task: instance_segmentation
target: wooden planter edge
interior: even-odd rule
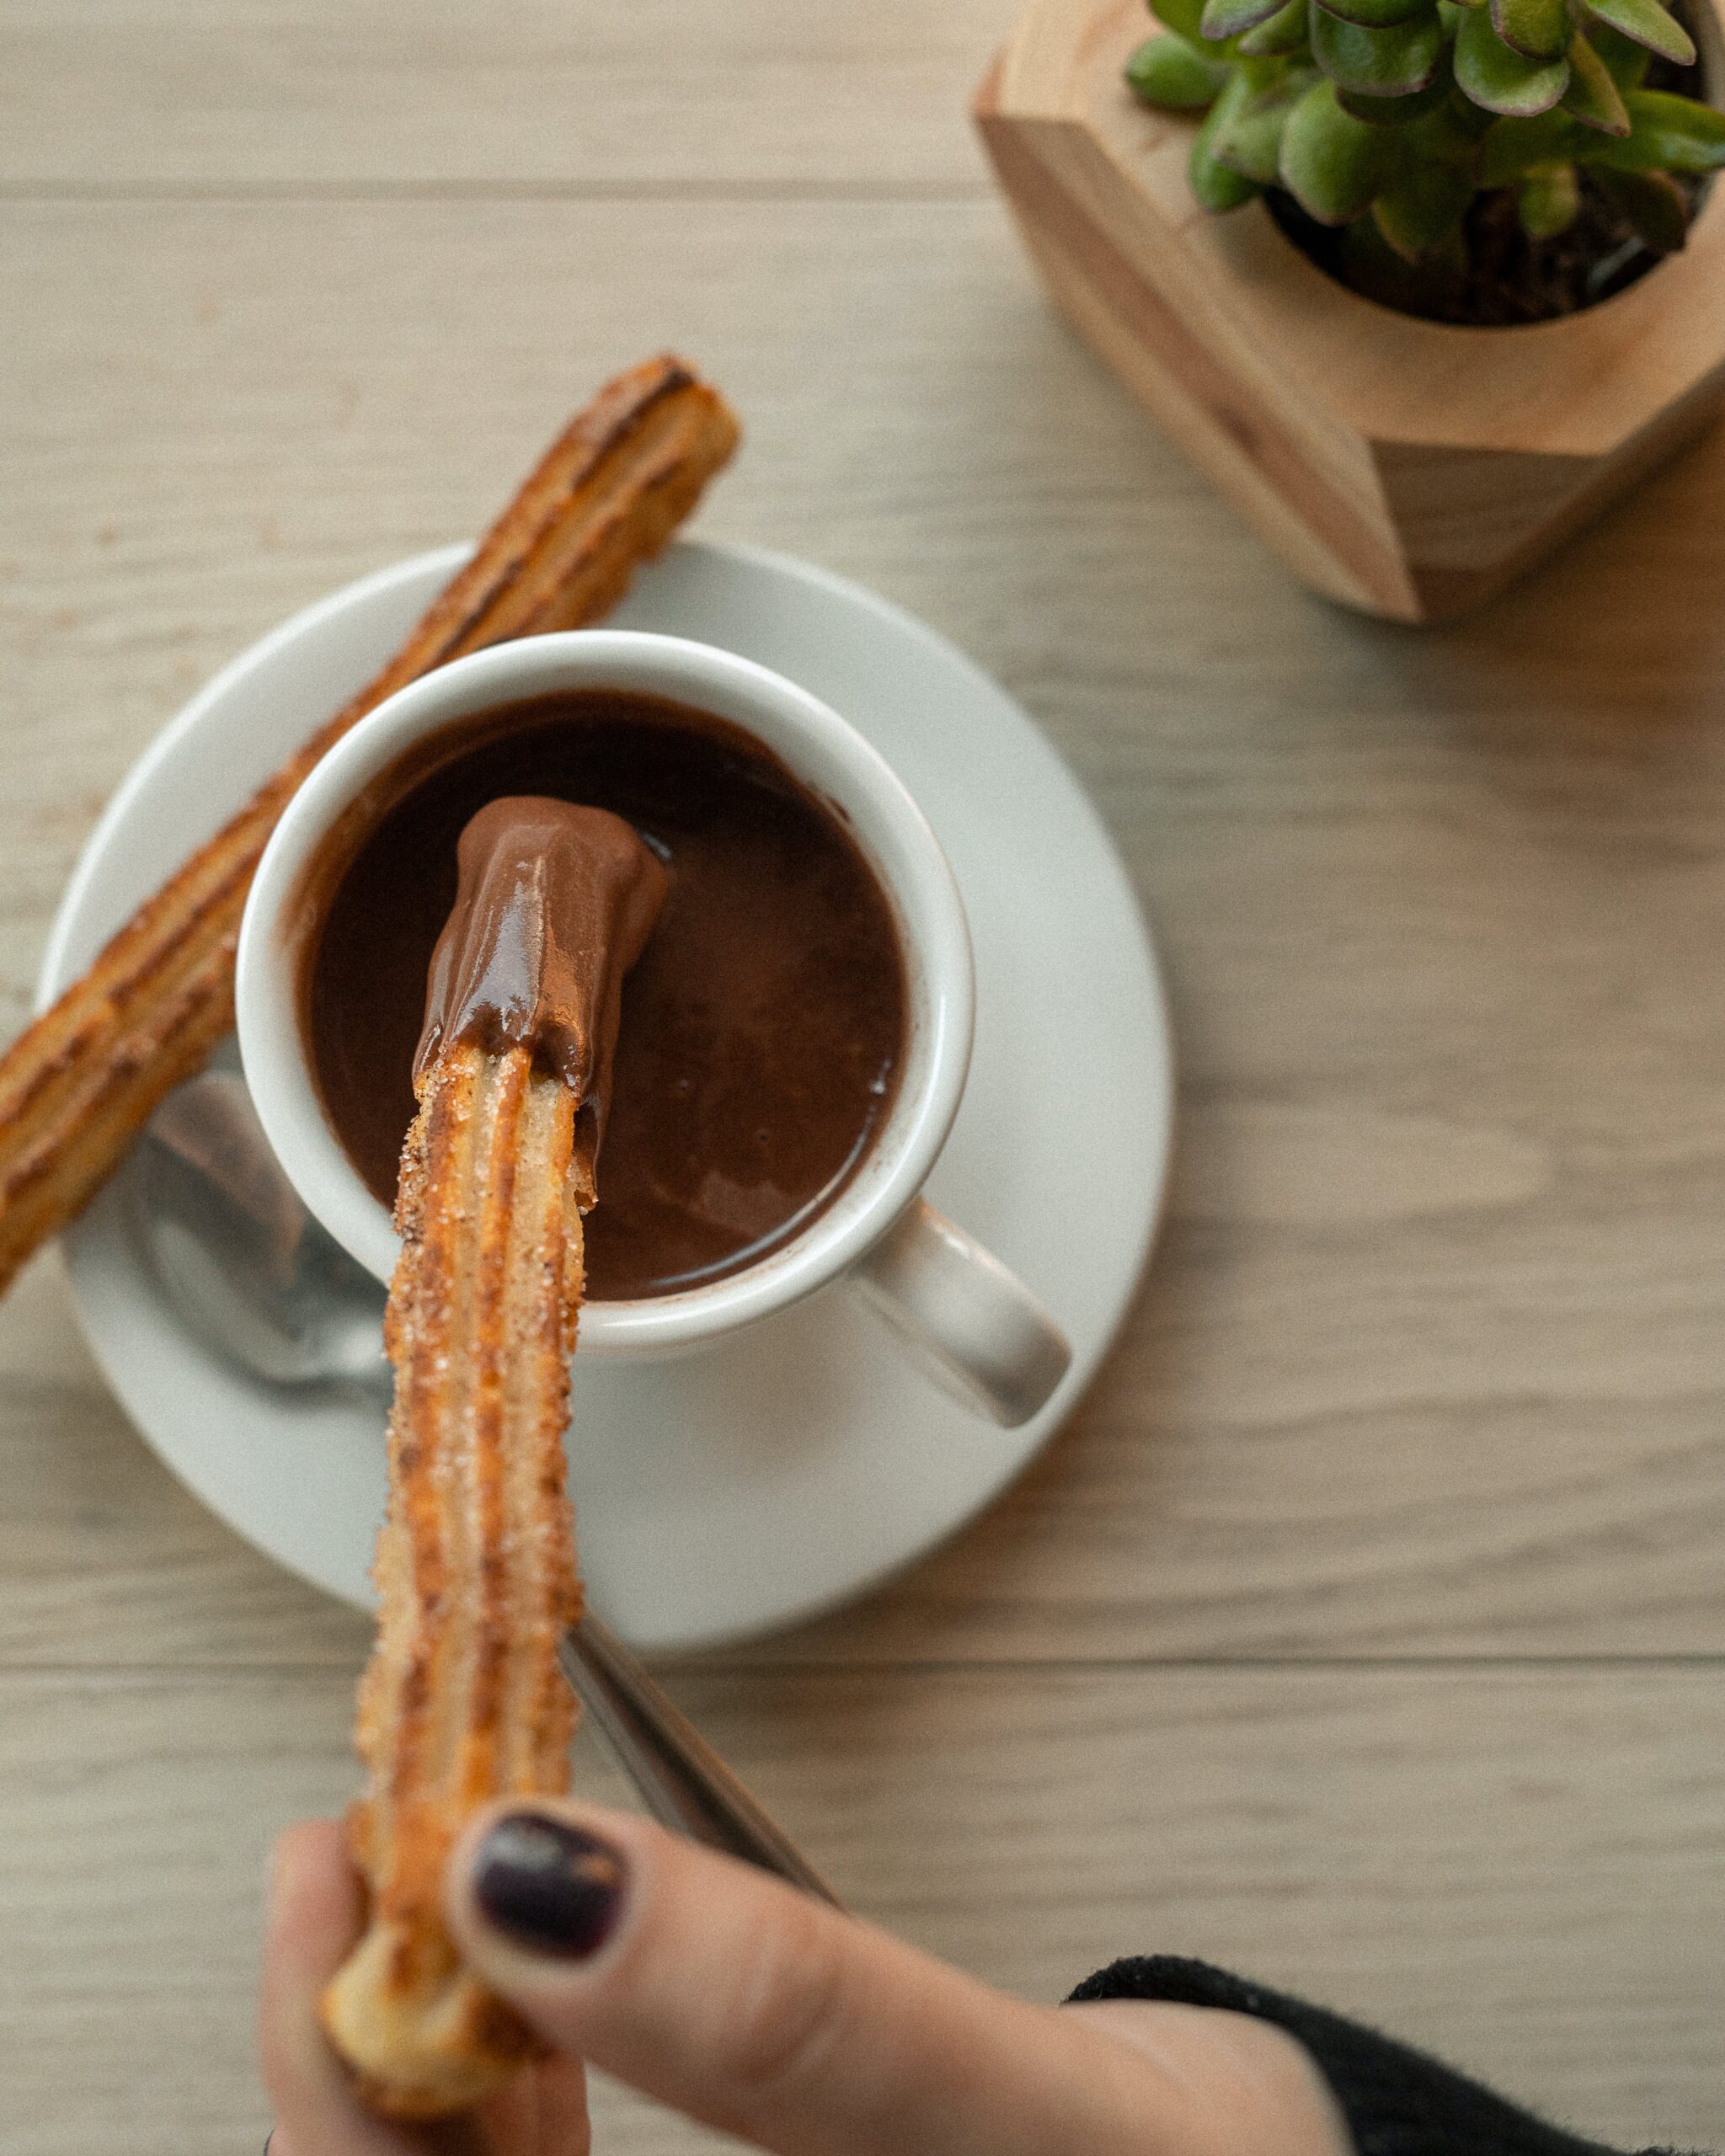
[[[975,120],[1023,238],[1054,302],[1301,580],[1342,603],[1405,622],[1434,622],[1481,601],[1555,547],[1704,426],[1725,401],[1725,188],[1715,188],[1686,249],[1610,302],[1531,329],[1469,330],[1396,315],[1337,286],[1287,242],[1262,205],[1212,219],[1192,200],[1183,173],[1191,124],[1144,110],[1119,81],[1124,56],[1147,30],[1140,0],[1033,0],[978,88]],[[1715,53],[1725,0],[1709,0]]]

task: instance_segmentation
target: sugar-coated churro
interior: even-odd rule
[[[514,2071],[532,2047],[528,2032],[462,1967],[441,1920],[443,1866],[465,1820],[488,1799],[563,1790],[574,1706],[556,1666],[557,1638],[579,1609],[562,1444],[583,1278],[582,1211],[591,1203],[625,973],[640,953],[665,896],[667,873],[628,825],[602,811],[532,797],[494,802],[462,834],[457,900],[432,963],[416,1087],[419,1108],[404,1152],[396,1214],[403,1244],[391,1289],[385,1335],[397,1381],[389,1434],[390,1503],[374,1566],[381,1611],[377,1646],[360,1689],[358,1742],[370,1779],[352,1822],[353,1852],[371,1891],[368,1929],[324,1996],[325,2025],[374,2107],[398,2117],[433,2116],[467,2105]]]
[[[398,1217],[404,1243],[390,1298],[387,1340],[398,1378],[389,1438],[392,1501],[375,1560],[381,1627],[360,1699],[358,1742],[371,1785],[351,1819],[352,1845],[372,1897],[366,1935],[324,1996],[325,2025],[374,2106],[401,2116],[434,2116],[471,2104],[531,2053],[528,2033],[461,1967],[441,1921],[442,1867],[465,1818],[489,1796],[562,1791],[575,1704],[556,1666],[556,1640],[579,1612],[562,1444],[582,1272],[582,1235],[574,1167],[574,1093],[521,1046],[498,1054],[457,1043],[441,1054],[420,1086],[422,1105],[405,1153]]]
[[[637,565],[659,552],[736,444],[737,426],[724,400],[677,360],[662,356],[619,375],[567,429],[389,665],[290,759],[229,824],[188,860],[109,942],[86,973],[0,1057],[0,1291],[40,1243],[68,1224],[104,1181],[167,1091],[197,1069],[231,1025],[234,953],[246,893],[270,830],[302,778],[335,739],[385,697],[432,668],[497,641],[587,623],[616,603]]]

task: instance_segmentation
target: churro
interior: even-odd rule
[[[420,1105],[404,1151],[396,1216],[403,1240],[385,1326],[397,1385],[389,1433],[390,1502],[374,1566],[381,1605],[377,1643],[360,1689],[358,1740],[369,1785],[351,1820],[351,1846],[371,1897],[366,1935],[324,1996],[324,2025],[375,2108],[399,2117],[434,2116],[468,2105],[511,2073],[533,2050],[529,2032],[462,1967],[441,1914],[444,1865],[463,1823],[488,1799],[563,1791],[575,1709],[555,1662],[558,1636],[579,1613],[562,1443],[583,1277],[582,1211],[591,1204],[623,977],[649,934],[665,891],[666,872],[627,825],[604,812],[528,798],[496,802],[462,835],[458,899],[432,963],[416,1089]]]
[[[737,424],[722,399],[677,360],[663,356],[619,375],[569,426],[388,666],[317,734],[123,926],[82,977],[0,1057],[0,1291],[37,1246],[72,1219],[115,1166],[165,1093],[198,1068],[231,1026],[234,954],[247,890],[270,832],[295,789],[328,747],[382,699],[430,669],[499,640],[589,623],[617,601],[636,566],[657,553],[736,444]]]

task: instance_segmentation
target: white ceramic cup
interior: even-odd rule
[[[304,941],[314,925],[310,868],[332,826],[414,744],[502,704],[582,688],[631,691],[692,705],[742,727],[843,816],[893,905],[906,970],[910,1011],[905,1053],[895,1105],[861,1166],[837,1196],[791,1240],[734,1275],[658,1298],[586,1303],[580,1316],[580,1353],[658,1357],[731,1334],[842,1278],[857,1286],[934,1375],[974,1406],[1009,1426],[1030,1419],[1050,1397],[1071,1360],[1064,1335],[1015,1275],[920,1198],[921,1190],[948,1134],[965,1083],[974,1023],[974,976],[968,929],[957,887],[937,838],[910,795],[879,755],[833,711],[781,675],[720,649],[667,636],[607,630],[548,635],[499,645],[442,667],[388,698],[335,745],[301,786],[273,833],[252,885],[238,942],[236,994],[238,1028],[247,1082],[272,1148],[309,1209],[360,1264],[387,1282],[399,1246],[389,1214],[354,1170],[325,1116],[309,1069],[298,1010]]]

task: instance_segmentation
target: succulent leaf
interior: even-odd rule
[[[1603,170],[1595,175],[1603,190],[1628,219],[1637,236],[1656,253],[1669,253],[1680,250],[1686,243],[1690,210],[1684,194],[1667,172],[1620,172]]]
[[[1311,217],[1332,227],[1348,223],[1364,213],[1388,173],[1385,133],[1356,120],[1340,109],[1334,84],[1322,80],[1308,89],[1295,105],[1282,132],[1279,168],[1281,182]]]
[[[1490,0],[1490,19],[1500,39],[1524,57],[1542,61],[1557,59],[1566,51],[1572,38],[1567,0]]]
[[[1517,189],[1517,211],[1524,230],[1535,240],[1551,238],[1568,229],[1580,210],[1579,181],[1573,163],[1560,163],[1536,168],[1523,179]]]
[[[1487,13],[1476,12],[1465,18],[1458,31],[1455,51],[1455,71],[1457,84],[1469,100],[1487,111],[1519,117],[1532,116],[1556,106],[1567,85],[1570,65],[1565,56],[1547,61],[1532,61],[1514,50],[1498,35]]]
[[[1267,56],[1287,55],[1304,51],[1307,45],[1310,0],[1288,0],[1285,6],[1241,38],[1239,50],[1247,56]]]
[[[1242,76],[1252,96],[1261,96],[1280,87],[1295,70],[1294,64],[1284,58],[1243,56],[1235,59],[1234,67]],[[1313,72],[1307,59],[1300,63],[1308,77]]]
[[[1481,147],[1477,173],[1478,186],[1488,189],[1513,185],[1533,170],[1577,154],[1580,131],[1567,113],[1556,109],[1537,117],[1528,119],[1504,118],[1495,121]]]
[[[1640,89],[1626,93],[1624,102],[1631,120],[1631,133],[1621,141],[1605,136],[1583,153],[1585,162],[1621,171],[1706,173],[1725,168],[1725,115],[1709,106],[1668,93]]]
[[[1453,93],[1435,110],[1414,120],[1401,132],[1399,154],[1402,161],[1445,165],[1476,179],[1480,140],[1496,121]]]
[[[1696,57],[1696,46],[1688,34],[1658,0],[1585,0],[1588,11],[1650,51],[1680,65],[1691,65]]]
[[[1188,164],[1188,179],[1194,198],[1204,210],[1220,214],[1239,207],[1258,195],[1261,189],[1254,184],[1216,162],[1201,141],[1195,139]]]
[[[1279,177],[1280,141],[1284,125],[1293,106],[1316,77],[1310,67],[1290,72],[1271,88],[1242,99],[1218,125],[1210,141],[1210,154],[1218,163],[1263,186],[1274,184]]]
[[[1585,125],[1613,137],[1625,137],[1630,133],[1630,120],[1626,107],[1610,73],[1584,35],[1577,31],[1569,49],[1570,79],[1561,102],[1562,109]]]
[[[1461,223],[1475,190],[1468,176],[1452,168],[1404,159],[1395,176],[1371,204],[1371,216],[1383,237],[1398,255],[1411,264],[1451,249],[1459,237]]]
[[[1219,213],[1241,206],[1260,192],[1257,184],[1219,163],[1213,155],[1212,146],[1217,132],[1251,94],[1242,75],[1234,73],[1195,135],[1188,162],[1188,180],[1196,198],[1204,209]]]
[[[1462,92],[1458,83],[1455,93],[1446,110],[1456,130],[1475,142],[1481,141],[1495,123],[1498,115],[1490,109],[1475,103]]]
[[[1653,56],[1645,46],[1630,39],[1594,15],[1588,20],[1586,33],[1588,42],[1605,64],[1620,93],[1640,88]]]
[[[1151,0],[1151,13],[1165,26],[1196,45],[1200,38],[1204,0]]]
[[[1338,18],[1321,7],[1315,9],[1311,30],[1312,55],[1319,67],[1339,88],[1368,96],[1397,99],[1423,89],[1434,81],[1443,54],[1445,37],[1434,8],[1404,24],[1384,29],[1368,29]]]
[[[1204,0],[1200,22],[1201,34],[1204,40],[1214,43],[1233,38],[1263,23],[1279,10],[1284,0]]]
[[[1207,109],[1229,79],[1227,68],[1209,58],[1177,33],[1166,31],[1141,45],[1129,60],[1124,72],[1127,82],[1144,102],[1168,110],[1190,111]]]
[[[1414,120],[1442,109],[1450,97],[1451,84],[1441,68],[1434,81],[1423,89],[1399,96],[1371,96],[1338,88],[1338,102],[1344,111],[1370,125],[1399,129],[1407,128]]]
[[[1366,29],[1391,29],[1430,12],[1434,0],[1314,0],[1314,12],[1324,11],[1341,19]]]

